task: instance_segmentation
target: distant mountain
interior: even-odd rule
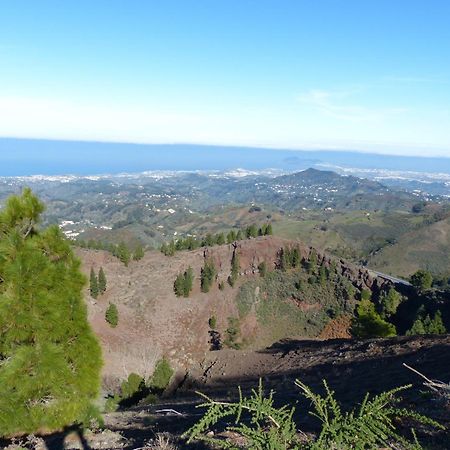
[[[139,242],[154,248],[178,236],[197,235],[226,231],[233,227],[245,227],[252,223],[261,224],[272,220],[278,235],[290,238],[298,238],[336,254],[396,274],[408,275],[418,267],[433,268],[434,272],[443,272],[448,269],[436,270],[441,266],[448,267],[448,243],[443,244],[440,250],[426,243],[434,240],[430,234],[434,230],[447,233],[448,227],[431,226],[447,217],[448,199],[436,197],[435,201],[427,194],[407,192],[386,186],[376,181],[310,168],[302,171],[280,175],[280,171],[248,171],[241,169],[195,172],[160,171],[115,175],[87,176],[44,176],[0,178],[0,206],[8,195],[19,192],[23,186],[29,185],[46,203],[45,224],[54,223],[59,224],[68,237],[80,239],[94,239],[116,243],[123,240],[133,245]],[[418,212],[412,213],[413,206],[419,206]]]
[[[268,214],[302,211],[402,210],[408,212],[421,197],[388,188],[377,182],[310,168],[304,171],[286,175],[276,176],[276,172],[246,172],[242,171],[210,172],[152,172],[119,176],[53,177],[4,178],[0,183],[0,199],[20,190],[22,186],[29,185],[47,203],[46,222],[51,223],[73,222],[70,232],[74,237],[93,229],[127,230],[148,244],[157,245],[173,233],[190,229],[195,230],[206,216],[218,214],[221,208],[263,206]],[[231,216],[224,225],[232,227],[235,223]]]

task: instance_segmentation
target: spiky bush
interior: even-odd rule
[[[45,207],[29,189],[25,189],[22,195],[10,197],[0,216],[0,434],[4,436],[46,430],[53,430],[84,419],[91,409],[91,402],[99,392],[101,360],[100,347],[88,324],[86,308],[82,298],[82,290],[86,281],[80,270],[80,262],[74,255],[69,244],[56,225],[40,232],[36,226]]]
[[[258,389],[252,390],[250,397],[244,397],[240,388],[238,402],[228,402],[216,401],[200,393],[206,401],[198,407],[208,409],[201,419],[184,434],[188,441],[201,440],[211,443],[221,448],[246,448],[262,450],[283,450],[287,449],[306,450],[369,450],[381,448],[399,448],[415,450],[422,449],[412,429],[412,440],[403,436],[396,431],[395,420],[399,418],[407,418],[412,421],[441,428],[444,428],[434,421],[413,411],[396,407],[398,401],[397,394],[411,386],[400,387],[380,394],[370,399],[368,393],[359,407],[345,413],[324,380],[326,395],[322,396],[313,392],[310,388],[296,379],[296,384],[305,398],[311,401],[313,410],[309,412],[321,422],[321,430],[317,437],[312,439],[298,429],[293,417],[296,408],[285,405],[280,407],[274,406],[273,391],[265,397],[261,380]],[[240,437],[239,442],[245,442],[241,447],[228,440],[213,437],[212,427],[222,427]]]

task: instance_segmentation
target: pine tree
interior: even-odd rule
[[[99,292],[98,282],[97,277],[93,268],[94,267],[91,267],[90,276],[90,289],[89,287],[91,297],[95,299],[97,299]]]
[[[111,303],[110,303],[105,313],[105,318],[106,322],[108,322],[112,328],[114,328],[118,325],[119,317],[118,310],[115,304]]]
[[[193,287],[194,273],[192,267],[189,267],[185,273],[184,272],[183,292],[184,297],[189,297],[189,295]]]
[[[435,314],[433,319],[431,319],[430,315],[427,315],[423,321],[424,334],[444,334],[446,333],[446,329],[444,325],[442,320],[442,316],[440,310],[438,310]]]
[[[256,226],[253,224],[246,228],[246,235],[247,239],[252,238],[256,238],[258,234],[258,230]]]
[[[174,284],[174,291],[177,297],[182,297],[180,296],[188,297],[193,287],[194,273],[192,267],[189,267],[184,273],[180,273],[176,278]]]
[[[130,256],[131,258],[130,252],[128,248],[124,242],[122,240],[118,246],[117,251],[117,255],[120,261],[127,267],[130,261]]]
[[[107,283],[106,276],[104,272],[103,267],[100,267],[98,275],[98,290],[100,294],[102,294],[106,291]]]
[[[236,239],[236,232],[233,230],[231,230],[227,235],[227,244],[232,244]]]
[[[263,261],[258,265],[258,269],[259,271],[260,277],[265,277],[267,272],[267,268],[266,263],[267,262]]]
[[[292,250],[290,253],[290,263],[292,268],[297,268],[300,264],[300,253],[298,248],[296,247],[292,249]]]
[[[201,291],[205,293],[209,292],[211,286],[217,274],[215,266],[213,262],[211,261],[206,261],[203,268],[201,270]]]
[[[284,248],[281,248],[279,252],[279,268],[281,271],[285,271],[289,268],[290,264],[288,252],[288,249]]]
[[[143,258],[145,253],[143,248],[142,245],[138,245],[135,250],[133,254],[133,260],[137,261],[142,259]]]
[[[447,333],[447,331],[442,319],[442,315],[440,310],[437,310],[432,321],[431,322],[428,332],[431,334],[443,334]]]
[[[359,338],[389,337],[396,335],[396,331],[395,326],[383,320],[375,310],[375,306],[369,299],[363,299],[359,304],[357,308],[357,315],[352,322],[352,328],[351,330],[353,335]]]
[[[234,250],[231,261],[231,273],[229,277],[228,278],[228,283],[233,287],[239,275],[240,267],[240,263],[239,256],[236,251],[237,250]]]
[[[431,288],[433,282],[433,278],[430,272],[423,270],[419,270],[412,275],[411,274],[410,280],[411,284],[420,290],[425,290]]]
[[[412,326],[406,333],[406,335],[422,335],[426,334],[426,332],[423,321],[419,316],[414,322]]]
[[[211,247],[212,246],[215,244],[215,240],[214,236],[210,233],[208,233],[203,240],[202,245],[203,246]]]
[[[174,282],[174,290],[175,294],[177,297],[181,297],[183,294],[184,277],[182,273],[178,274]]]
[[[395,289],[391,287],[387,293],[384,292],[380,299],[381,313],[383,317],[389,318],[395,314],[402,300],[402,296]]]
[[[326,284],[328,276],[327,270],[322,264],[319,269],[319,281],[322,286],[323,286]]]
[[[57,226],[52,226],[44,230],[37,230],[36,225],[43,210],[43,205],[30,189],[24,189],[22,195],[10,197],[0,215],[0,384],[2,391],[0,398],[0,434],[4,436],[15,434],[32,433],[41,430],[55,430],[84,419],[92,408],[92,402],[98,395],[100,384],[101,354],[99,345],[88,323],[86,307],[83,301],[82,291],[86,281],[80,270],[80,262],[73,254],[71,246]]]
[[[316,253],[315,249],[312,249],[310,253],[309,260],[307,264],[307,267],[308,273],[313,274],[315,273],[317,266],[317,251]]]
[[[271,235],[273,234],[272,225],[270,222],[266,227],[265,232],[264,234],[267,235]]]

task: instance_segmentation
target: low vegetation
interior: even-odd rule
[[[174,372],[168,360],[163,357],[156,365],[154,372],[148,383],[148,386],[153,393],[160,394],[167,388],[170,382]]]
[[[116,393],[111,393],[107,399],[104,408],[106,412],[111,412],[124,407],[129,407],[141,403],[154,403],[158,398],[168,387],[173,376],[174,372],[167,359],[161,358],[157,363],[151,377],[147,381],[143,377],[135,373],[129,374],[126,380],[122,381],[119,388]]]
[[[92,239],[86,241],[79,239],[71,242],[76,246],[82,248],[94,250],[102,250],[108,252],[117,258],[126,266],[130,263],[131,259],[137,261],[143,258],[145,254],[145,250],[143,246],[139,244],[132,250],[123,240],[118,244],[114,244]]]
[[[288,405],[276,407],[272,391],[265,397],[261,380],[258,389],[254,389],[249,397],[244,396],[240,388],[238,402],[216,401],[200,393],[206,402],[198,406],[207,410],[202,418],[184,434],[190,442],[198,440],[207,442],[219,448],[242,448],[284,450],[288,449],[305,450],[398,448],[417,450],[422,448],[417,439],[415,431],[412,429],[409,437],[397,429],[398,419],[404,419],[411,423],[445,429],[439,423],[413,410],[398,407],[398,394],[411,386],[403,386],[371,397],[367,394],[360,405],[352,410],[344,412],[335,397],[334,393],[324,380],[325,395],[317,394],[301,381],[295,380],[301,394],[313,408],[308,413],[315,417],[321,430],[313,438],[301,431],[294,419],[295,407]],[[221,427],[228,433],[219,433],[216,427]],[[214,435],[231,436],[221,438]],[[231,420],[234,425],[228,425]],[[236,440],[242,444],[236,445]]]
[[[231,348],[238,350],[242,348],[242,345],[239,320],[237,317],[228,317],[228,326],[225,332],[225,336],[224,345]]]
[[[177,276],[174,283],[174,291],[177,297],[188,297],[193,287],[194,275],[193,269],[190,266],[187,270]]]
[[[328,267],[322,266],[317,263],[317,255],[313,251],[311,260],[302,260],[298,248],[285,247],[279,253],[277,270],[269,271],[263,266],[260,277],[248,280],[241,284],[236,299],[236,304],[240,319],[244,319],[253,310],[256,314],[260,331],[260,345],[268,344],[289,336],[306,336],[313,337],[318,336],[326,324],[332,319],[343,314],[352,314],[357,302],[357,291],[350,281],[338,272],[336,266],[332,264]]]
[[[225,235],[223,232],[215,234],[207,234],[205,237],[197,238],[190,236],[171,241],[167,243],[163,243],[160,249],[163,254],[167,256],[173,256],[176,251],[187,250],[193,250],[202,247],[211,247],[216,245],[231,244],[236,241],[264,236],[273,234],[272,225],[270,224],[264,224],[258,228],[253,224],[242,230],[231,230]]]

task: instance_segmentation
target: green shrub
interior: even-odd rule
[[[145,387],[145,382],[142,377],[135,373],[131,373],[126,380],[121,383],[121,395],[122,399],[128,399],[134,396]]]
[[[437,310],[432,320],[429,314],[424,317],[419,314],[412,326],[406,333],[406,335],[414,335],[437,334],[445,334],[447,331],[442,319],[442,315],[440,311],[441,310]]]
[[[184,273],[180,273],[176,278],[174,285],[174,290],[175,294],[179,297],[183,296],[188,297],[193,287],[194,273],[192,267],[189,267]]]
[[[412,275],[411,274],[410,280],[411,284],[417,288],[421,290],[423,290],[431,288],[433,280],[433,278],[430,272],[423,270],[419,270]]]
[[[149,381],[148,386],[152,392],[161,393],[167,388],[170,382],[174,372],[167,359],[161,358],[156,365],[153,375]]]
[[[258,269],[259,271],[260,277],[265,277],[267,272],[267,266],[265,261],[263,261],[258,265]]]
[[[119,408],[119,404],[121,400],[120,396],[116,395],[108,397],[106,400],[104,407],[104,412],[106,413],[115,412]]]
[[[369,300],[362,300],[358,306],[356,316],[353,320],[351,331],[353,335],[359,338],[363,338],[388,337],[396,335],[396,331],[395,326],[382,319],[375,309],[375,305]]]
[[[214,263],[210,260],[205,262],[204,266],[201,270],[201,291],[205,293],[209,292],[209,291],[214,280],[217,274],[217,272]]]
[[[217,320],[215,316],[211,316],[208,322],[210,327],[210,328],[214,330],[216,328],[217,324]]]
[[[380,298],[381,315],[385,318],[388,318],[394,315],[397,311],[398,307],[402,301],[402,297],[400,293],[398,293],[392,286],[387,293],[383,292]]]
[[[133,254],[133,260],[138,261],[142,259],[144,257],[145,253],[144,249],[141,244],[140,246],[137,246]]]
[[[108,322],[112,328],[114,328],[118,325],[119,317],[118,310],[115,304],[111,303],[110,303],[105,313],[105,318],[106,322]]]
[[[298,380],[295,385],[300,388],[302,394],[310,403],[313,409],[310,413],[319,421],[320,431],[316,437],[310,437],[298,430],[294,418],[295,408],[287,405],[276,407],[273,400],[273,392],[264,397],[261,380],[257,390],[253,389],[250,397],[244,397],[239,387],[239,402],[216,401],[200,393],[206,402],[198,406],[208,409],[201,419],[183,435],[188,438],[188,443],[198,440],[207,442],[218,448],[238,448],[224,438],[213,437],[231,433],[243,443],[243,448],[275,450],[295,449],[300,450],[357,450],[387,448],[399,448],[417,450],[422,449],[413,430],[413,440],[403,437],[396,429],[397,419],[403,418],[416,423],[446,429],[433,420],[414,411],[396,407],[398,403],[398,393],[412,386],[405,386],[384,392],[371,398],[368,393],[358,408],[344,412],[324,380],[326,395],[322,396],[314,393],[308,386]],[[225,427],[226,433],[221,433],[220,427]],[[214,428],[214,434],[209,432]]]
[[[228,327],[225,332],[226,335],[225,339],[224,344],[230,348],[236,349],[240,349],[242,347],[242,343],[238,342],[240,335],[240,329],[239,320],[234,317],[228,317]]]

